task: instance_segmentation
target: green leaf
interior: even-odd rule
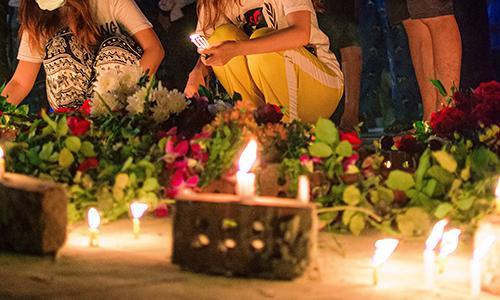
[[[353,234],[357,236],[361,234],[364,229],[366,225],[365,219],[363,215],[361,214],[355,214],[352,218],[349,225],[349,229]]]
[[[380,186],[377,190],[379,200],[384,202],[387,204],[391,204],[394,200],[394,192],[390,189]]]
[[[430,177],[434,178],[440,182],[442,184],[446,186],[450,185],[453,182],[454,178],[453,174],[452,174],[441,167],[436,165],[435,165],[428,169],[427,173]]]
[[[474,202],[475,198],[471,196],[467,195],[455,202],[455,203],[460,210],[464,211],[468,211],[472,206]]]
[[[53,142],[48,142],[43,145],[41,150],[39,154],[40,159],[45,160],[49,160],[53,152],[54,146]]]
[[[148,192],[157,192],[160,187],[160,186],[157,179],[155,178],[148,178],[144,183],[142,189],[143,191]]]
[[[326,212],[328,213],[323,213],[319,215],[319,219],[323,222],[327,224],[329,224],[333,222],[337,217],[338,213],[336,212]]]
[[[457,162],[455,159],[452,155],[445,151],[436,151],[432,153],[432,154],[442,168],[451,173],[453,173],[457,170],[458,164],[457,166]]]
[[[38,152],[37,149],[33,148],[28,151],[28,158],[30,163],[37,166],[41,163],[41,160],[37,152]]]
[[[315,134],[318,140],[325,143],[329,145],[333,145],[339,141],[339,134],[337,129],[334,123],[330,120],[322,118],[321,118],[317,121],[316,125]]]
[[[345,189],[343,193],[343,201],[351,206],[355,206],[361,202],[361,193],[359,189],[354,185],[350,185],[345,188]]]
[[[80,150],[82,146],[81,139],[75,136],[71,136],[67,138],[66,137],[65,144],[66,148],[75,153],[78,153]]]
[[[64,136],[68,134],[69,128],[67,124],[67,121],[66,116],[63,116],[59,121],[57,125],[57,129],[56,132],[59,137],[60,137]]]
[[[441,96],[445,97],[448,96],[446,89],[440,80],[431,80],[431,83],[436,87],[439,92]]]
[[[350,224],[352,217],[357,213],[354,211],[347,210],[343,212],[342,217],[342,223],[346,226],[348,226]]]
[[[58,162],[60,167],[64,168],[68,168],[74,161],[74,157],[70,150],[66,148],[63,148],[59,154]]]
[[[401,214],[396,217],[396,222],[398,226],[399,231],[405,236],[410,237],[415,236],[419,236],[425,234],[429,230],[431,225],[431,221],[429,216],[423,209],[415,207],[411,207],[403,214]]]
[[[449,203],[441,203],[436,209],[434,213],[435,217],[438,219],[442,219],[446,217],[453,209],[453,206]]]
[[[418,168],[417,169],[415,173],[415,175],[416,185],[417,189],[421,189],[422,187],[426,172],[430,168],[431,164],[431,150],[427,149],[422,155],[419,160]]]
[[[333,151],[331,147],[324,143],[320,142],[317,142],[309,146],[309,151],[312,156],[321,158],[325,158],[331,156],[333,153]]]
[[[41,116],[44,121],[51,127],[54,132],[56,132],[58,127],[57,123],[54,121],[49,117],[44,109],[42,109],[41,112]]]
[[[349,157],[352,155],[353,151],[352,145],[347,141],[341,141],[336,148],[336,153],[341,156],[345,157]]]
[[[97,155],[94,149],[94,145],[91,143],[87,141],[84,141],[81,146],[81,151],[85,157],[96,157]]]
[[[398,170],[393,170],[395,171],[391,171],[386,182],[386,184],[390,189],[394,190],[407,191],[416,185],[412,175],[406,172]]]

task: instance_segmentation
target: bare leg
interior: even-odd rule
[[[453,15],[423,19],[423,21],[430,30],[432,37],[432,44],[434,56],[434,67],[436,74],[436,79],[440,80],[448,91],[454,86],[458,88],[460,84],[461,65],[462,53],[462,44],[460,32],[455,18]],[[436,102],[436,109],[439,109],[441,105],[441,101]]]
[[[354,46],[340,49],[342,64],[342,68],[345,79],[345,109],[341,119],[341,124],[339,125],[343,128],[350,129],[358,125],[359,121],[359,104],[360,100],[361,78],[362,63],[361,52],[361,47]]]
[[[432,37],[429,29],[425,23],[421,19],[409,20],[402,21],[408,36],[410,51],[415,71],[421,94],[423,106],[423,120],[429,120],[431,113],[435,111],[438,100],[438,93],[430,81],[433,79],[437,79],[434,66],[434,51]]]

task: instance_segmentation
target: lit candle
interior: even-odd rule
[[[472,297],[478,297],[481,292],[481,264],[483,259],[486,255],[494,243],[496,239],[494,235],[489,235],[482,241],[479,244],[475,249],[473,253],[473,257],[471,261],[471,275],[470,273],[471,293]]]
[[[130,208],[133,219],[133,232],[134,238],[138,239],[140,232],[140,219],[147,210],[149,206],[145,203],[141,202],[134,201],[136,202],[131,203]]]
[[[424,263],[425,281],[427,288],[432,289],[434,288],[434,280],[436,270],[435,259],[435,249],[442,237],[444,232],[445,227],[448,223],[448,220],[445,219],[440,221],[435,224],[425,244],[426,245],[423,256],[424,256]]]
[[[496,202],[496,211],[500,216],[500,179],[499,177],[497,184],[495,192]]]
[[[257,143],[255,140],[251,140],[245,148],[240,157],[239,162],[239,170],[236,175],[237,179],[237,185],[236,189],[241,201],[242,200],[250,200],[254,198],[255,192],[255,173],[250,172],[256,160],[257,156]]]
[[[5,157],[4,159],[5,154],[2,147],[0,147],[0,179],[4,177],[5,173]]]
[[[310,200],[310,186],[308,177],[304,175],[298,177],[298,190],[297,197],[300,202],[308,204]]]
[[[438,270],[439,274],[444,273],[446,265],[446,261],[449,256],[457,249],[459,241],[459,237],[462,231],[458,229],[451,229],[451,230],[444,232],[442,238],[440,251],[438,259]]]
[[[397,239],[384,239],[376,241],[375,246],[375,252],[372,258],[373,274],[373,282],[376,287],[379,284],[380,278],[380,268],[382,264],[388,260],[396,248],[399,242]]]
[[[99,229],[101,220],[100,215],[97,209],[95,208],[90,208],[88,211],[87,216],[88,220],[89,236],[89,245],[92,247],[98,247],[99,243],[98,238],[99,240]]]

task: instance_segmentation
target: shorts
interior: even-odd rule
[[[408,19],[418,19],[429,18],[454,14],[453,0],[386,0],[388,17],[392,24],[397,24]]]
[[[330,41],[330,48],[338,57],[340,49],[348,47],[356,47],[360,45],[360,41],[358,27],[357,23],[352,18],[342,17],[334,17],[325,14],[319,13],[318,16],[318,21],[320,29],[329,37]]]

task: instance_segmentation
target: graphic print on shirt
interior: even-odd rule
[[[277,29],[276,14],[274,7],[269,3],[265,3],[262,7],[255,8],[248,11],[237,17],[237,21],[241,24],[243,29],[247,35],[251,35],[255,30],[262,28],[270,28]]]

